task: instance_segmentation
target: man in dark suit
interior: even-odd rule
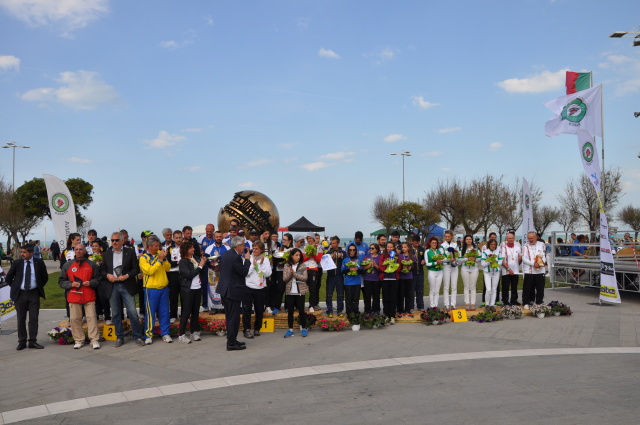
[[[134,295],[138,292],[137,276],[139,272],[139,264],[134,249],[123,247],[124,239],[120,232],[114,232],[111,236],[112,247],[104,253],[100,271],[105,287],[105,296],[109,298],[112,311],[112,318],[116,331],[116,340],[115,347],[118,348],[124,344],[124,333],[122,325],[122,303],[126,307],[132,330],[134,341],[141,346],[145,345],[142,339],[142,332],[138,314],[136,308]]]
[[[26,245],[21,248],[21,259],[13,262],[12,266],[7,274],[6,281],[11,286],[10,297],[15,304],[17,315],[19,345],[16,350],[25,350],[28,341],[28,348],[43,349],[44,347],[37,343],[39,308],[40,310],[40,298],[45,298],[44,287],[48,280],[48,273],[44,261],[33,257],[34,245]],[[27,314],[29,314],[28,333],[28,339],[26,322]]]
[[[237,335],[239,330],[240,320],[241,302],[246,286],[245,280],[250,268],[250,253],[245,251],[244,239],[236,236],[230,240],[231,249],[223,254],[220,259],[220,280],[217,288],[218,292],[221,296],[225,311],[225,316],[227,331],[227,351],[242,350],[246,348],[245,342],[237,342]],[[244,252],[244,260],[242,255]]]

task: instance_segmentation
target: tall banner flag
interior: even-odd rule
[[[528,233],[535,230],[533,222],[533,218],[531,197],[530,188],[527,180],[523,178],[522,201],[522,212],[523,216],[522,227],[522,243],[525,244],[527,240]]]
[[[591,72],[582,73],[567,71],[566,74],[566,93],[567,95],[571,94],[591,88]]]
[[[57,240],[60,246],[61,251],[65,249],[67,240],[69,234],[77,232],[75,207],[73,200],[66,184],[60,179],[52,175],[47,174],[43,174],[47,192],[51,216]]]
[[[610,302],[617,303],[621,302],[615,276],[615,272],[614,261],[610,246],[608,222],[601,199],[601,171],[595,143],[595,138],[584,131],[578,131],[578,145],[585,172],[594,186],[597,196],[600,215],[600,264],[601,268],[600,289],[600,300]]]
[[[545,106],[556,115],[545,123],[545,136],[552,137],[562,134],[576,134],[581,130],[586,131],[594,137],[603,137],[602,124],[602,86],[600,83],[598,86],[572,94],[560,97],[545,103]]]
[[[0,288],[0,323],[16,315],[16,311],[14,302],[10,298],[10,286],[6,286]]]

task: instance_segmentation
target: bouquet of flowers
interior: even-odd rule
[[[401,265],[402,263],[403,267],[401,270],[402,273],[409,273],[410,271],[411,265],[412,267],[413,262],[411,259],[407,259],[405,260],[401,260]]]
[[[319,324],[322,330],[327,331],[341,331],[350,325],[346,320],[339,318],[335,319],[323,318],[319,320]]]
[[[487,257],[487,261],[489,264],[490,268],[495,269],[499,269],[498,256],[494,254]]]
[[[68,345],[74,342],[74,340],[72,336],[71,329],[66,327],[56,327],[47,333],[53,342],[54,341],[59,345]]]
[[[361,262],[361,266],[364,267],[373,264],[373,262],[371,258],[366,258]],[[374,267],[369,267],[371,268],[366,269],[366,273],[373,273],[374,271]]]
[[[383,314],[371,313],[362,313],[361,324],[367,328],[371,329],[378,328],[384,326],[386,322],[386,318]]]
[[[395,273],[399,267],[399,265],[397,262],[397,258],[393,258],[389,257],[383,263],[386,267],[385,273]]]
[[[549,315],[552,309],[548,306],[543,304],[538,304],[540,305],[531,305],[529,309],[531,313],[535,316],[539,314]]]
[[[433,262],[441,261],[445,259],[445,256],[440,254],[437,254],[432,257]],[[436,264],[435,267],[436,270],[441,270],[443,267],[443,265],[441,264]]]
[[[308,257],[314,256],[317,254],[317,250],[316,246],[312,245],[307,245],[305,248],[305,255]]]
[[[478,254],[477,250],[473,249],[469,250],[471,251],[466,252],[464,256],[467,259],[463,265],[472,266],[476,265],[476,262],[479,255]]]
[[[457,267],[456,254],[456,249],[452,247],[448,247],[450,248],[447,248],[448,255],[450,262],[451,267]]]
[[[522,310],[520,306],[519,306],[513,305],[515,306],[505,306],[501,309],[500,314],[503,318],[518,318],[522,316]]]
[[[346,267],[350,268],[354,267],[358,267],[358,265],[357,261],[350,261],[346,263],[345,262]],[[356,270],[349,270],[347,274],[347,275],[354,276],[358,274],[358,271]]]
[[[90,256],[89,255],[89,260],[90,260],[97,263],[102,262],[103,258],[101,254],[97,253],[95,253]]]
[[[288,262],[290,257],[290,251],[285,251],[282,256],[281,258],[286,262]]]
[[[420,316],[422,320],[426,321],[426,325],[432,325],[435,321],[438,325],[444,323],[446,318],[449,317],[447,313],[437,308],[428,308],[422,312]]]

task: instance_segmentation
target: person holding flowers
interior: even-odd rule
[[[382,291],[383,311],[385,315],[389,318],[391,324],[395,324],[397,291],[399,276],[399,265],[395,245],[392,241],[388,241],[386,247],[385,251],[381,256],[379,262],[379,266]]]
[[[352,313],[359,314],[359,300],[361,281],[360,270],[361,272],[360,262],[358,258],[358,250],[355,244],[351,243],[347,249],[347,257],[343,260],[341,270],[344,276],[344,284],[347,317]]]
[[[486,294],[487,306],[494,307],[496,302],[498,287],[500,276],[500,265],[503,259],[501,252],[498,247],[497,239],[490,239],[482,253],[482,261],[484,280],[487,292]]]
[[[443,266],[445,258],[446,258],[444,248],[440,247],[437,237],[433,236],[427,241],[426,264],[428,271],[430,306],[432,308],[438,308],[440,287],[443,279]]]
[[[267,279],[272,273],[271,263],[265,255],[265,245],[262,241],[257,241],[252,244],[251,266],[245,279],[247,288],[245,290],[242,302],[243,307],[242,318],[244,331],[243,332],[245,338],[252,339],[256,336],[260,336],[260,330],[262,326],[262,322],[265,305],[267,291],[266,290],[268,284]],[[255,312],[255,317],[253,331],[251,325],[251,316],[252,308]]]
[[[456,305],[457,291],[459,270],[458,269],[458,262],[459,252],[456,244],[453,240],[454,233],[450,230],[445,230],[444,235],[444,241],[441,246],[445,251],[446,258],[443,265],[444,305],[447,310],[455,309]]]
[[[339,317],[343,317],[344,303],[344,277],[342,271],[342,266],[343,260],[346,254],[340,246],[340,239],[337,235],[330,238],[330,246],[327,252],[337,268],[331,270],[327,270],[326,289],[326,313],[329,318],[333,318],[333,293],[336,292],[337,298],[337,313]]]
[[[307,244],[302,253],[304,262],[308,276],[307,283],[309,290],[309,312],[313,313],[315,309],[319,309],[319,295],[321,283],[321,275],[319,272],[319,264],[323,254],[321,249],[319,250],[315,240],[315,233],[309,232],[306,236]]]
[[[479,271],[478,268],[477,263],[480,259],[480,255],[471,235],[465,235],[463,241],[461,253],[461,258],[463,261],[461,268],[462,278],[464,286],[463,292],[464,296],[465,308],[469,310],[475,310],[476,306],[476,288]]]
[[[273,255],[275,270],[275,278],[271,278],[275,286],[271,295],[272,295],[266,312],[275,315],[279,312],[282,304],[283,296],[285,292],[285,284],[283,278],[284,266],[286,262],[285,253],[288,257],[288,253],[293,249],[293,236],[289,233],[284,233],[281,244]]]
[[[381,289],[380,276],[380,247],[377,243],[373,243],[368,247],[369,252],[361,263],[361,267],[363,274],[363,286],[364,309],[365,313],[380,313],[380,293]]]
[[[412,287],[413,277],[412,268],[417,259],[411,252],[411,248],[408,242],[401,243],[401,252],[399,256],[400,268],[397,299],[397,312],[400,318],[404,315],[413,317],[411,313],[411,307],[413,299],[413,294]]]
[[[283,277],[285,284],[285,307],[288,313],[288,330],[283,337],[288,338],[294,336],[293,327],[294,315],[294,308],[298,309],[298,316],[301,330],[301,334],[304,338],[308,335],[306,326],[307,320],[304,308],[305,300],[305,296],[309,291],[307,284],[307,280],[308,276],[305,264],[302,261],[302,253],[298,248],[294,248],[290,252],[287,260],[284,266]]]

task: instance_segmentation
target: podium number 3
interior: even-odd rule
[[[461,311],[458,311],[457,313],[457,317],[458,319],[462,319],[462,315]]]

